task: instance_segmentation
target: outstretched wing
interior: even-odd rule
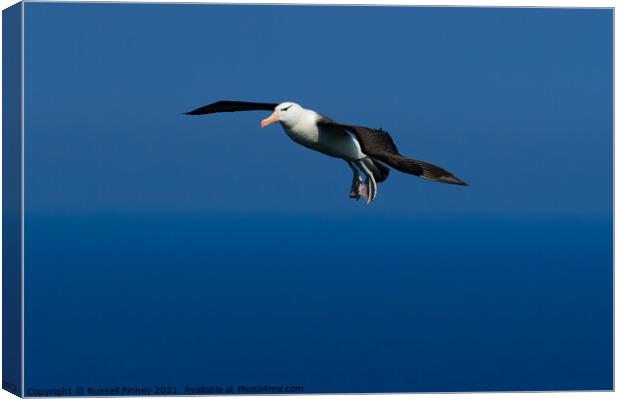
[[[202,115],[214,113],[261,110],[274,110],[278,104],[274,103],[245,102],[241,101],[231,101],[223,100],[198,108],[184,114],[187,115]]]
[[[383,130],[351,125],[341,124],[324,117],[322,117],[317,123],[321,125],[339,127],[345,129],[356,137],[359,142],[363,152],[370,157],[380,161],[402,172],[414,175],[434,181],[460,185],[468,185],[466,183],[455,176],[450,172],[440,167],[427,162],[408,158],[400,154],[394,142],[389,134]]]

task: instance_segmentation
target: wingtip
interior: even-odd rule
[[[466,182],[460,179],[456,178],[455,177],[456,181],[454,184],[455,184],[463,186],[468,186],[470,185]]]
[[[458,185],[463,186],[470,186],[466,182],[454,176],[445,176],[447,177],[442,177],[439,181],[450,184]]]

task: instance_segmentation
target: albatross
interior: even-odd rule
[[[353,178],[349,197],[358,200],[363,197],[368,205],[377,197],[377,184],[386,181],[391,168],[432,181],[465,186],[465,182],[446,170],[430,163],[405,157],[398,150],[389,133],[381,129],[339,123],[315,111],[305,108],[295,102],[267,103],[223,100],[189,111],[185,115],[203,115],[226,112],[249,111],[273,111],[271,115],[261,121],[259,125],[263,128],[278,122],[290,139],[301,145],[329,156],[342,159],[347,163],[353,174]]]

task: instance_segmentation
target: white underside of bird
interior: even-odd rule
[[[324,117],[313,110],[306,109],[295,103],[281,103],[276,109],[272,115],[261,122],[261,127],[265,127],[272,123],[279,122],[287,135],[295,142],[303,146],[322,153],[326,155],[345,160],[349,165],[354,174],[351,188],[350,197],[355,199],[364,198],[368,204],[375,200],[377,193],[377,184],[373,174],[368,165],[372,160],[363,152],[360,144],[354,136],[340,128],[318,125],[319,120]],[[360,172],[365,175],[366,181],[362,180]]]

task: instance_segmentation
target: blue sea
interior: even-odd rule
[[[211,387],[265,386],[302,387],[305,393],[336,392],[504,391],[531,390],[612,390],[612,224],[610,215],[469,215],[396,217],[375,215],[369,217],[320,213],[109,213],[32,213],[26,215],[26,263],[25,378],[26,390],[70,387],[74,389],[129,387],[137,388],[172,387],[178,395]]]

